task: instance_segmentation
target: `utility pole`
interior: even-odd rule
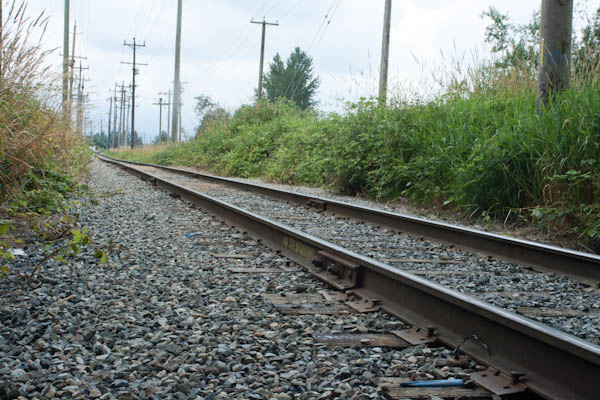
[[[136,51],[137,47],[145,47],[145,41],[142,45],[136,44],[136,40],[134,36],[133,43],[126,43],[124,40],[124,45],[132,48],[133,52],[133,63],[121,62],[124,64],[128,64],[132,65],[132,96],[131,103],[132,107],[131,112],[131,149],[133,149],[135,144],[134,135],[135,137],[135,90],[136,86],[135,81],[135,77],[138,72],[135,65],[149,65],[147,64],[136,63]]]
[[[117,96],[116,92],[118,84],[119,83],[115,83],[114,91],[114,95],[113,100],[114,98],[113,127],[113,138],[112,147],[115,148],[117,147],[117,135],[118,131],[117,124]]]
[[[391,17],[391,0],[385,0],[384,20],[383,27],[382,47],[381,56],[380,74],[379,91],[379,103],[385,105],[386,101],[389,58],[390,29]]]
[[[119,148],[121,145],[123,134],[123,125],[124,103],[124,97],[125,91],[124,86],[124,82],[122,82],[120,92],[120,99],[119,120],[119,132],[118,136],[117,145]]]
[[[107,129],[108,127],[107,134],[107,147],[110,147],[110,143],[112,142],[111,127],[112,111],[113,99],[111,95],[107,100],[109,101],[109,109],[108,114]]]
[[[167,104],[163,102],[163,98],[161,96],[158,103],[153,103],[153,105],[158,105],[159,107],[159,132],[158,141],[160,144],[160,139],[162,132],[162,108]]]
[[[74,27],[72,45],[71,57],[69,65],[70,67],[69,88],[68,99],[68,105],[67,103],[68,111],[68,115],[71,115],[71,111],[73,102],[74,75],[75,65],[75,59],[88,59],[84,57],[75,56],[75,49],[77,30],[77,26],[75,21]]]
[[[170,133],[171,125],[171,107],[172,103],[171,98],[171,90],[169,89],[168,93],[163,92],[157,93],[160,95],[167,95],[167,103],[163,103],[167,105],[167,142],[169,141],[171,137]]]
[[[75,21],[74,28],[72,44],[72,48],[70,66],[70,73],[69,92],[67,106],[67,111],[68,115],[71,115],[71,111],[73,96],[74,70],[75,66],[74,61],[75,54],[76,32],[76,28],[77,26]],[[68,122],[71,123],[71,121]]]
[[[82,134],[83,112],[83,107],[84,109],[83,103],[84,95],[83,97],[84,83],[86,81],[83,77],[83,70],[87,70],[90,68],[88,67],[83,68],[80,61],[79,70],[79,75],[78,102],[77,119],[76,128],[78,133]]]
[[[173,143],[177,142],[177,136],[179,121],[178,116],[181,103],[180,73],[181,33],[182,9],[182,0],[178,0],[177,17],[176,42],[175,51],[174,79],[173,96],[173,115],[171,127],[172,141]]]
[[[540,63],[537,94],[538,100],[538,107],[547,106],[550,93],[553,97],[556,92],[568,88],[570,84],[570,78],[572,34],[573,0],[542,0],[541,21],[540,31],[541,35]]]
[[[178,140],[180,143],[182,141],[182,137],[181,133],[182,129],[181,116],[181,108],[182,104],[180,100],[177,117],[178,121],[178,130],[177,134]],[[183,85],[189,83],[187,82],[180,82],[180,98],[184,91]]]
[[[63,71],[62,94],[62,104],[64,112],[64,120],[70,121],[71,118],[70,111],[67,105],[68,97],[69,76],[68,72],[69,66],[69,20],[70,4],[70,0],[65,0],[64,11],[64,26],[63,49]]]
[[[264,59],[265,37],[266,25],[278,26],[278,23],[272,23],[266,22],[263,17],[263,21],[256,21],[252,20],[249,22],[256,24],[261,24],[262,26],[261,46],[260,63],[259,70],[258,91],[258,100],[262,99],[262,89],[263,73]]]
[[[127,93],[125,93],[125,97],[124,124],[124,134],[122,140],[122,146],[126,146],[127,131],[129,120],[130,122],[130,111],[131,97],[127,96]]]

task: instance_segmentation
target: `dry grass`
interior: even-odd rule
[[[13,0],[3,16],[2,26],[0,88],[0,199],[4,204],[19,194],[32,173],[43,175],[49,169],[62,173],[70,171],[74,165],[82,166],[85,155],[80,151],[84,143],[83,138],[74,134],[67,123],[62,118],[59,94],[54,83],[58,79],[49,72],[49,66],[45,64],[46,57],[54,51],[42,50],[40,44],[46,30],[47,20],[43,13],[33,18],[27,15],[27,2]]]

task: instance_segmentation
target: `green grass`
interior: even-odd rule
[[[116,149],[112,149],[105,151],[106,155],[111,157],[116,158],[127,161],[133,161],[145,163],[150,163],[154,162],[154,155],[158,153],[164,152],[167,148],[167,144],[160,144],[156,145],[149,145],[136,147],[132,149],[129,147],[123,147]]]
[[[583,248],[600,249],[600,112],[600,91],[596,84],[578,84],[574,89],[558,94],[547,110],[537,110],[534,84],[500,79],[490,86],[450,92],[430,102],[381,107],[373,99],[349,104],[344,112],[324,115],[301,111],[287,103],[261,103],[254,107],[244,106],[229,120],[219,124],[189,143],[169,147],[151,157],[151,161],[163,164],[177,164],[206,168],[216,173],[244,177],[265,177],[278,182],[330,187],[347,194],[361,194],[381,200],[391,200],[406,196],[419,206],[449,208],[472,218],[493,218],[539,224],[544,230],[577,239]]]

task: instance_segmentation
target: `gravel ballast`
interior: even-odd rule
[[[82,227],[87,227],[95,243],[113,246],[108,265],[99,264],[90,248],[67,264],[49,261],[40,273],[48,278],[35,285],[13,275],[0,281],[0,398],[11,398],[190,399],[381,399],[385,398],[373,379],[379,377],[432,378],[436,376],[466,378],[470,370],[446,366],[450,351],[444,348],[411,347],[403,350],[380,347],[328,347],[314,341],[314,333],[384,333],[407,326],[385,313],[291,315],[279,313],[262,295],[271,294],[316,293],[326,287],[305,272],[233,273],[227,268],[291,268],[295,265],[253,239],[200,210],[155,188],[151,185],[96,160],[92,165],[90,185],[95,200],[83,199],[72,207]],[[24,257],[18,257],[13,268],[26,275],[43,256],[42,250],[26,245]],[[472,362],[467,368],[481,369]]]
[[[370,224],[290,204],[255,193],[220,184],[211,183],[150,167],[142,167],[143,170],[272,219],[408,272],[418,274],[432,281],[500,307],[524,315],[560,330],[600,345],[600,292],[597,287],[590,287],[561,274],[533,271],[515,264],[464,251],[448,245],[405,234]]]

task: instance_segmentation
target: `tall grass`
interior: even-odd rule
[[[70,124],[63,119],[56,82],[60,78],[50,72],[46,59],[53,50],[44,50],[41,46],[46,29],[47,20],[43,13],[35,17],[28,16],[27,2],[14,0],[3,10],[2,33],[0,59],[1,63],[0,80],[0,196],[1,212],[17,203],[29,210],[58,210],[64,194],[72,190],[74,182],[71,176],[84,171],[88,157],[85,151],[83,138],[71,131]]]
[[[54,83],[58,78],[50,73],[50,67],[45,64],[45,58],[53,52],[42,49],[41,44],[46,28],[47,20],[43,13],[33,19],[27,15],[27,2],[14,0],[4,12],[2,24],[0,88],[0,202],[4,205],[27,191],[39,189],[40,182],[50,170],[52,174],[64,174],[73,172],[74,167],[82,167],[85,162],[85,154],[82,150],[83,139],[72,132],[68,124],[60,117],[61,109]]]

